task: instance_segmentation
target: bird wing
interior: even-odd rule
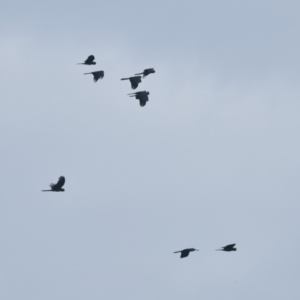
[[[179,257],[183,258],[188,256],[190,251],[182,251],[181,254],[181,256]]]
[[[235,246],[237,244],[229,244],[231,245],[227,245],[226,248],[229,247],[227,248],[231,248]],[[224,246],[224,248],[225,248],[225,247]]]
[[[136,81],[131,81],[131,85],[132,89],[136,89],[138,87],[138,83],[134,82]]]
[[[131,83],[132,89],[134,89],[138,87],[138,85],[141,81],[141,76],[134,76],[136,77],[131,77],[129,78]]]
[[[146,105],[146,103],[148,100],[148,96],[146,92],[140,92],[140,94],[138,94],[137,93],[136,98],[140,100],[140,106],[142,106],[142,107]]]
[[[153,68],[147,68],[149,69],[145,69],[143,73],[145,75],[142,77],[145,77],[152,73],[156,73],[155,72]]]
[[[100,79],[102,79],[104,76],[104,71],[99,71],[97,72]]]
[[[98,79],[102,79],[104,76],[104,71],[95,71],[97,72],[92,72],[92,73],[94,77],[94,79],[95,83]]]
[[[146,105],[146,102],[142,100],[140,100],[140,106],[143,107]]]
[[[59,178],[59,179],[56,185],[55,184],[56,188],[62,188],[65,183],[65,178],[66,177],[62,176],[60,177]]]
[[[92,63],[94,61],[95,57],[92,55],[88,56],[88,57],[85,62],[86,63]]]

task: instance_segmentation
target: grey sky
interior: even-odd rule
[[[0,297],[7,300],[124,299],[138,300],[261,299],[299,299],[299,175],[299,125],[299,71],[300,67],[299,42],[299,1],[147,1],[27,1],[5,1],[1,3],[0,33],[1,39],[0,56],[1,108],[0,112],[1,152],[1,206],[0,210],[1,248]],[[128,81],[119,81],[152,66],[157,72],[147,77],[136,90],[150,90],[150,100],[142,109],[136,100],[125,95],[133,91]],[[41,193],[62,174],[66,177],[65,193]],[[83,73],[104,69],[106,77],[96,83]],[[172,252],[189,247],[200,249],[184,260]],[[230,243],[237,243],[237,253],[216,252],[215,249]],[[97,66],[79,66],[91,53],[96,57]]]

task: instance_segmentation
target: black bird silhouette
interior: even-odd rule
[[[133,76],[135,77],[123,78],[120,80],[130,80],[132,89],[136,89],[138,86],[138,85],[141,81],[141,76]]]
[[[140,105],[141,107],[145,106],[147,101],[149,101],[149,97],[148,96],[150,93],[146,91],[139,91],[139,92],[128,94],[129,95],[131,96],[129,97],[134,97],[140,101]]]
[[[96,63],[95,61],[94,63],[95,57],[92,55],[88,56],[88,57],[85,61],[84,63],[76,63],[78,64],[93,65],[97,64]]]
[[[200,251],[197,249],[192,248],[188,248],[180,251],[173,252],[176,253],[181,253],[180,259],[181,258],[183,258],[188,256],[190,252],[195,251]]]
[[[104,71],[94,71],[96,72],[84,73],[84,75],[88,74],[92,74],[94,77],[94,82],[96,82],[99,80],[97,79],[102,79],[104,76]]]
[[[65,182],[65,178],[66,177],[62,176],[60,178],[59,176],[58,182],[55,184],[52,183],[50,184],[51,190],[41,190],[43,191],[47,191],[60,192],[64,192],[65,190],[61,188],[64,186]]]
[[[233,247],[237,244],[231,244],[224,247],[221,247],[221,249],[217,249],[216,251],[225,251],[227,252],[236,251],[237,249]]]
[[[142,73],[138,73],[134,75],[143,75],[143,77],[145,77],[152,73],[156,73],[155,72],[154,68],[147,68],[149,69],[145,69]]]

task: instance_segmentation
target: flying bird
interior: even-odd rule
[[[132,89],[136,89],[138,86],[138,85],[141,81],[141,76],[133,76],[135,77],[123,78],[120,80],[130,80]]]
[[[92,55],[88,56],[88,57],[85,61],[84,63],[77,63],[80,64],[91,65],[95,65],[96,63],[95,61],[94,63],[95,57]]]
[[[142,73],[138,73],[134,75],[143,75],[143,77],[145,77],[152,73],[156,73],[155,72],[154,68],[147,68],[149,69],[145,69]]]
[[[227,252],[236,251],[237,249],[233,247],[237,244],[231,244],[224,247],[221,247],[221,249],[217,249],[216,251],[225,251]]]
[[[64,186],[65,182],[65,178],[66,177],[63,176],[59,177],[58,182],[55,184],[52,183],[50,184],[51,190],[41,190],[44,191],[49,191],[58,192],[62,192],[66,191],[62,188]]]
[[[147,101],[149,101],[149,97],[148,96],[150,93],[146,91],[139,91],[139,92],[128,94],[129,95],[131,96],[129,97],[134,97],[140,101],[140,105],[141,107],[145,106]]]
[[[94,71],[96,72],[84,73],[84,75],[88,74],[92,74],[94,76],[94,80],[95,84],[98,80],[98,79],[102,79],[104,76],[104,71]]]
[[[185,249],[180,251],[173,252],[176,253],[181,253],[180,259],[181,258],[183,258],[188,256],[190,252],[195,251],[200,251],[197,249],[191,248],[187,248],[189,249]]]

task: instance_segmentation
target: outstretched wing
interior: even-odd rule
[[[131,83],[132,89],[136,89],[138,86],[138,85],[141,81],[141,76],[137,76],[133,77],[130,77],[130,81]]]
[[[145,75],[142,77],[145,77],[152,73],[156,73],[155,72],[154,68],[147,68],[149,69],[145,69],[143,73]]]
[[[146,105],[146,103],[148,100],[148,96],[146,92],[142,92],[135,97],[138,98],[140,101],[140,106],[142,106],[142,107]]]
[[[144,73],[148,73],[148,74],[156,72],[154,70],[154,68],[147,68],[149,69],[145,69],[144,72]]]
[[[59,178],[59,179],[56,185],[54,186],[59,189],[63,187],[65,183],[65,178],[66,177],[62,176],[60,177]]]
[[[185,250],[181,252],[181,254],[180,258],[183,258],[188,256],[190,251]]]
[[[94,76],[94,81],[96,82],[99,80],[97,79],[102,79],[104,76],[104,71],[95,71],[97,72],[92,72]]]
[[[87,64],[88,64],[92,63],[95,59],[96,58],[92,55],[88,56],[88,57],[85,62]]]
[[[140,106],[143,107],[146,105],[146,102],[142,100],[140,100]]]
[[[224,247],[225,248],[231,248],[235,246],[237,244],[231,244]]]

